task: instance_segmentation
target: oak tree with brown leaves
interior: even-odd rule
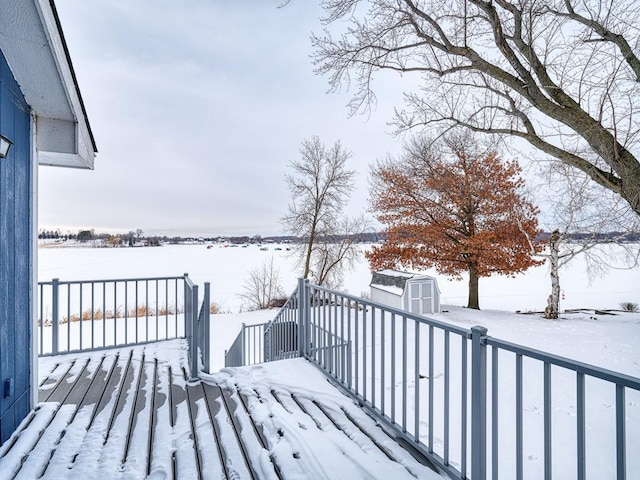
[[[521,171],[517,161],[503,162],[495,150],[482,151],[470,136],[448,137],[441,146],[420,138],[407,143],[403,154],[396,160],[391,157],[379,162],[372,168],[371,205],[378,219],[385,227],[386,241],[366,254],[373,269],[405,267],[418,269],[435,267],[437,271],[453,278],[461,278],[461,273],[468,272],[469,280],[468,308],[479,309],[478,279],[494,274],[513,275],[541,263],[533,255],[542,249],[542,245],[528,241],[539,235],[537,210],[521,193],[523,182],[519,175]]]

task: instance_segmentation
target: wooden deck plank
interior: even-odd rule
[[[57,365],[59,366],[43,381],[41,386],[39,389],[39,402],[43,402],[50,401],[50,398],[58,387],[64,380],[75,365],[75,360],[69,363]]]
[[[68,428],[76,417],[79,406],[93,383],[94,376],[102,365],[103,359],[99,358],[87,358],[84,362],[73,362],[70,369],[60,379],[53,390],[48,396],[49,400],[57,403],[55,410],[48,423],[39,433],[30,451],[23,458],[16,475],[26,478],[39,478],[46,470]]]
[[[155,362],[143,353],[140,363],[135,391],[131,392],[133,396],[133,405],[129,414],[128,433],[121,461],[123,471],[132,478],[144,478],[147,472],[149,460],[149,454],[148,445],[150,432],[149,427],[151,420],[151,400],[153,393],[153,383]]]
[[[193,435],[189,420],[189,408],[187,403],[186,384],[187,379],[181,367],[176,372],[172,367],[171,372],[171,396],[172,402],[171,409],[172,415],[173,437],[175,440],[175,465],[174,469],[176,472],[183,471],[197,472],[197,461],[194,453],[193,440]]]
[[[97,403],[92,406],[89,404],[85,407],[90,411],[82,446],[77,452],[69,468],[73,471],[77,470],[82,471],[90,469],[92,465],[97,465],[104,454],[104,447],[113,424],[117,406],[132,359],[133,350],[123,352],[117,351],[105,380],[103,392],[93,397]]]
[[[171,423],[169,401],[170,384],[169,379],[169,369],[167,365],[158,361],[156,372],[156,380],[154,392],[153,414],[150,439],[151,443],[149,471],[149,475],[155,474],[168,480],[175,478],[172,466],[172,459],[174,450],[172,446],[167,446],[167,439],[171,437]]]
[[[265,449],[258,438],[247,433],[248,429],[248,423],[246,417],[241,414],[239,402],[231,398],[231,392],[219,386],[220,392],[220,399],[225,409],[225,413],[231,425],[238,444],[245,459],[251,479],[256,480],[260,478],[255,469],[254,464],[258,464],[261,451]]]
[[[203,382],[210,411],[214,419],[218,434],[217,438],[219,447],[222,452],[225,471],[227,472],[227,478],[232,478],[251,479],[258,478],[256,473],[252,468],[246,446],[241,440],[240,434],[237,430],[239,427],[236,421],[229,414],[220,386]]]
[[[37,477],[44,476],[49,466],[53,464],[67,464],[73,462],[82,443],[83,436],[82,431],[86,432],[90,419],[90,415],[86,412],[83,418],[75,422],[76,418],[83,407],[87,405],[87,397],[92,395],[91,391],[98,391],[104,388],[104,379],[101,374],[103,365],[107,362],[107,365],[114,360],[103,358],[91,360],[91,367],[86,370],[90,377],[90,381],[87,385],[85,378],[78,377],[76,380],[76,385],[65,401],[65,405],[71,405],[75,406],[64,430],[61,431],[60,437],[57,442],[53,445],[49,459],[42,467]],[[81,435],[67,435],[68,431],[78,430],[79,428]],[[60,475],[53,475],[59,477]]]
[[[225,469],[223,465],[219,450],[217,447],[218,440],[215,436],[215,430],[212,424],[208,411],[208,406],[205,391],[202,386],[202,382],[189,382],[187,386],[187,393],[190,410],[190,415],[194,431],[194,445],[199,453],[200,464],[204,478],[226,478]]]
[[[221,406],[218,400],[220,396],[219,390],[216,391],[213,386],[204,382],[200,382],[200,387],[202,388],[202,392],[208,418],[212,429],[213,439],[213,444],[216,450],[217,456],[222,472],[223,478],[229,478],[231,474],[230,466],[227,458],[229,458],[223,445],[221,429],[217,417],[221,410]],[[235,476],[238,476],[236,472]]]
[[[153,344],[50,358],[46,360],[48,368],[41,375],[40,398],[46,399],[23,425],[18,433],[0,449],[0,478],[87,478],[114,479],[159,478],[177,480],[184,478],[277,480],[308,477],[308,472],[321,471],[323,466],[313,445],[302,444],[306,439],[326,437],[329,442],[337,441],[336,454],[355,451],[344,442],[356,442],[363,450],[361,462],[377,450],[372,459],[382,457],[389,462],[398,458],[401,465],[408,464],[406,453],[394,438],[354,405],[341,403],[326,405],[314,398],[280,386],[274,388],[260,382],[254,384],[239,370],[240,380],[227,381],[225,375],[208,377],[204,381],[188,382],[187,361],[183,347],[177,342],[166,355],[163,348]]]

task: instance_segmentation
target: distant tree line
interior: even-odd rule
[[[269,243],[304,243],[307,238],[288,235],[274,236],[256,236],[221,236],[193,237],[171,236],[144,236],[140,238],[151,246],[158,246],[162,244],[179,244],[187,242],[201,241],[213,243],[228,243],[237,245]],[[130,232],[124,234],[96,233],[92,230],[83,230],[75,233],[71,232],[62,233],[58,230],[41,230],[38,235],[39,239],[82,240],[77,237],[81,235],[86,240],[102,240],[113,246],[127,246],[132,243],[135,236]],[[609,240],[622,241],[631,243],[640,242],[640,232],[606,232],[597,234],[599,240],[605,241]],[[383,242],[388,238],[384,232],[366,232],[358,235],[358,243],[366,244]],[[568,233],[568,239],[577,243],[583,240],[592,239],[593,233]],[[543,232],[535,239],[541,241],[548,240],[552,232]],[[332,239],[336,242],[343,240],[343,236],[334,235]],[[87,231],[91,235],[87,238]]]

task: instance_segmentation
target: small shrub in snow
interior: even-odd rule
[[[268,261],[266,261],[260,266],[249,271],[249,277],[244,284],[244,291],[240,296],[243,301],[243,307],[249,310],[258,310],[270,308],[273,301],[286,297],[280,284],[279,271],[274,264],[273,257]]]
[[[623,311],[632,312],[638,312],[639,310],[638,304],[633,302],[623,302],[619,304],[621,305],[620,306]]]

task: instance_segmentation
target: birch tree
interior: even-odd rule
[[[317,72],[327,75],[332,90],[348,87],[352,90],[351,112],[365,112],[375,104],[374,77],[384,70],[399,74],[398,86],[403,85],[403,77],[414,77],[418,86],[405,93],[405,106],[397,109],[395,121],[398,130],[423,129],[446,131],[456,126],[477,132],[524,140],[543,153],[586,174],[592,181],[621,197],[640,216],[640,57],[640,3],[636,1],[562,0],[324,0],[326,32],[312,36]]]
[[[560,278],[560,270],[578,256],[583,256],[586,264],[586,275],[590,277],[605,275],[610,268],[625,269],[637,266],[640,249],[637,244],[628,241],[629,235],[640,230],[640,220],[619,197],[592,184],[586,175],[562,165],[555,165],[544,175],[544,183],[538,187],[538,194],[546,205],[543,223],[553,230],[547,242],[548,248],[543,252],[536,254],[548,261],[551,286],[551,290],[545,310],[545,318],[558,319],[560,310],[559,306],[561,293]]]

